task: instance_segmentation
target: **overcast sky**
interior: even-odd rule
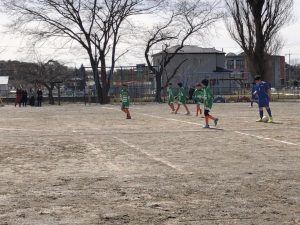
[[[17,37],[13,35],[4,33],[4,29],[3,25],[8,21],[3,15],[0,15],[0,60],[34,61],[34,56],[30,48],[26,43],[25,38],[21,37]],[[280,53],[280,55],[285,55],[287,63],[290,59],[291,64],[300,63],[300,14],[299,16],[300,8],[300,0],[295,0],[294,7],[294,21],[290,24],[281,30],[281,35],[285,43],[283,48]],[[241,52],[240,48],[236,44],[229,36],[222,21],[216,25],[216,32],[210,37],[208,41],[198,45],[201,47],[214,47],[218,50],[222,50],[227,53],[232,52],[236,53]],[[80,67],[81,63],[88,67],[88,61],[86,56],[83,52],[80,56],[70,49],[66,49],[63,54],[60,52],[58,53],[55,46],[47,47],[45,44],[38,49],[43,59],[49,58],[50,59],[62,60],[70,66],[75,66]],[[140,63],[144,63],[142,51],[140,54],[135,52],[125,56],[119,64],[126,65],[134,65]]]

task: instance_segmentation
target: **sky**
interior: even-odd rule
[[[0,15],[0,60],[36,61],[37,54],[32,52],[32,49],[25,37],[16,37],[16,35],[10,34],[5,32],[6,28],[3,26],[9,21],[4,15]],[[300,13],[300,0],[294,0],[293,21],[281,30],[280,34],[284,42],[284,46],[279,54],[286,57],[286,62],[291,64],[300,63]],[[58,46],[51,45],[51,46],[45,44],[39,47],[37,50],[39,57],[43,60],[50,59],[59,60],[72,67],[80,67],[81,65],[90,66],[87,57],[84,53],[79,54],[77,49],[66,48],[62,51],[58,51]],[[240,53],[241,51],[240,47],[231,39],[227,31],[223,22],[219,22],[212,33],[206,41],[198,44],[199,47],[213,47],[226,53],[232,52],[236,53]],[[142,52],[132,52],[123,57],[119,64],[123,66],[133,66],[141,63],[145,63]]]

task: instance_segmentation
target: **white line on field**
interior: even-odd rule
[[[31,129],[17,128],[0,128],[0,130],[11,131],[37,131],[35,132],[47,131],[43,129],[44,130]]]
[[[250,134],[237,131],[233,131],[236,133],[240,134],[240,135],[256,137],[256,138],[266,140],[273,141],[284,144],[296,146],[300,146],[300,144],[290,142],[286,141],[279,140],[271,138],[264,137],[262,136],[258,136]],[[188,124],[197,125],[199,125],[199,123],[192,122],[181,120],[171,118],[167,118],[153,115],[149,114],[141,114],[143,115],[159,119],[162,119],[172,121],[180,122]],[[113,109],[114,108],[104,107],[103,108]]]
[[[201,125],[198,123],[192,122],[181,120],[170,118],[168,118],[157,116],[152,115],[148,114],[141,114],[143,115],[155,118],[168,120],[171,121],[181,122],[184,123],[196,125]]]
[[[234,131],[234,132],[245,136],[249,136],[264,140],[270,140],[281,143],[289,145],[298,146],[300,146],[300,144],[298,144],[286,141],[279,140],[271,138],[264,137],[256,135],[254,135],[250,134],[237,131]]]
[[[178,171],[183,172],[182,169],[181,169],[167,161],[161,158],[159,158],[155,156],[151,155],[151,154],[144,150],[139,147],[129,143],[126,141],[115,136],[113,136],[113,138],[126,145],[129,147],[141,152],[142,153],[146,155],[150,158],[158,162],[162,163],[167,166],[172,168]]]

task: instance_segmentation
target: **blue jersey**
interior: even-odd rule
[[[268,92],[270,88],[270,87],[269,83],[262,81],[261,82],[256,84],[255,88],[255,92],[253,92],[257,95],[258,99],[258,102],[260,107],[268,106],[269,104],[269,97]]]

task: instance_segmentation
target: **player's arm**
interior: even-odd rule
[[[271,99],[271,89],[269,87],[268,92],[269,99]]]

